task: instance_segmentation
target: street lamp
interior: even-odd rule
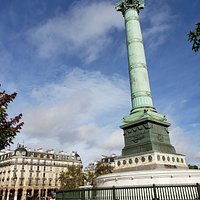
[[[45,192],[44,188],[45,180],[45,176],[46,164],[46,160],[44,160],[44,164],[43,177],[42,190],[42,199],[45,200]]]
[[[14,184],[14,200],[15,200],[15,195],[16,191],[15,187],[16,187],[17,178],[16,171],[13,176]]]
[[[15,172],[13,175],[14,184],[14,188],[15,188],[17,180],[17,176]]]
[[[42,199],[44,200],[45,198],[44,185],[45,177],[44,179],[44,175],[43,173],[43,178],[42,191]]]

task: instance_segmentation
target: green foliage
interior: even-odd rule
[[[94,171],[88,171],[85,175],[85,180],[89,186],[90,185],[94,187],[95,185],[96,187],[96,176]]]
[[[188,168],[191,169],[198,169],[200,168],[196,165],[192,165],[188,164]]]
[[[15,98],[17,94],[18,93],[14,93],[10,95],[3,91],[4,92],[0,92],[0,150],[4,149],[5,148],[11,144],[13,140],[16,135],[20,130],[22,127],[24,123],[23,122],[19,123],[20,120],[22,116],[22,114],[18,114],[20,115],[13,117],[15,118],[8,119],[7,108],[9,103],[13,101]]]
[[[79,188],[79,187],[84,185],[84,175],[82,171],[82,167],[81,166],[77,166],[73,165],[72,166],[68,166],[68,170],[65,172],[61,172],[60,175],[59,180],[61,184],[60,190],[61,189],[72,189]]]
[[[65,172],[61,172],[59,178],[60,183],[61,185],[60,189],[74,189],[79,188],[79,187],[84,185],[84,181],[88,182],[86,183],[93,186],[94,188],[96,185],[96,179],[98,176],[107,174],[113,172],[113,167],[108,163],[106,163],[98,162],[96,166],[94,171],[89,171],[84,174],[81,166],[77,166],[73,165],[72,166],[68,166],[68,170]]]
[[[194,31],[190,31],[190,33],[188,35],[188,39],[192,44],[192,49],[194,52],[198,52],[200,48],[200,22],[198,22],[197,24],[196,22],[196,27]]]
[[[94,187],[96,186],[96,178],[99,176],[111,173],[113,172],[114,167],[112,167],[110,163],[108,163],[98,162],[95,167],[94,171],[91,171],[87,172],[86,177],[85,175],[85,179],[87,183],[88,184]]]
[[[98,162],[95,169],[95,173],[96,177],[103,175],[108,174],[113,172],[113,168],[110,163],[108,163]]]

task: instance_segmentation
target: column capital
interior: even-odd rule
[[[130,9],[134,9],[138,11],[139,11],[139,10],[144,8],[144,0],[123,0],[117,4],[115,8],[116,8],[117,11],[121,11],[123,15],[124,15],[127,10]]]

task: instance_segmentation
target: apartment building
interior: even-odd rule
[[[0,152],[0,200],[25,200],[30,199],[37,200],[43,198],[49,197],[53,197],[55,190],[59,188],[59,175],[61,171],[66,171],[69,165],[83,165],[80,156],[75,152],[68,154],[63,151],[57,153],[53,150],[48,150],[44,152],[42,148],[35,150],[29,149],[23,145],[18,145],[15,150],[9,150],[4,152]]]

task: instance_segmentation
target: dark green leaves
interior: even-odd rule
[[[188,35],[188,39],[192,44],[192,49],[194,52],[198,52],[200,48],[200,22],[196,23],[196,29],[194,31],[190,31],[190,33]]]
[[[15,98],[17,94],[17,93],[14,92],[14,93],[10,95],[3,91],[4,92],[0,92],[0,150],[4,149],[12,143],[13,143],[12,141],[18,132],[19,132],[23,125],[23,122],[20,123],[20,119],[22,118],[22,114],[18,114],[20,115],[13,117],[15,118],[8,119],[7,108],[9,103],[13,101]]]

